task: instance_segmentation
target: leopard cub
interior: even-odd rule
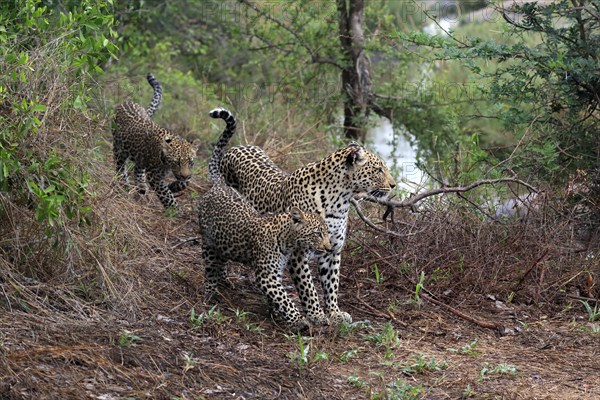
[[[225,281],[225,263],[230,260],[247,264],[254,268],[259,287],[267,298],[276,315],[281,316],[292,331],[300,331],[308,326],[307,320],[301,315],[282,285],[282,274],[292,253],[298,249],[304,250],[329,251],[331,246],[322,214],[303,213],[299,208],[293,207],[286,213],[261,215],[234,189],[226,185],[219,171],[219,165],[226,144],[235,131],[236,121],[229,111],[222,109],[217,109],[210,112],[211,117],[224,119],[227,125],[215,146],[209,162],[209,178],[214,186],[199,199],[199,223],[203,241],[203,255],[205,266],[205,299],[210,300],[215,294],[218,284]],[[302,282],[295,282],[296,286]]]
[[[147,80],[154,90],[154,94],[151,104],[146,108],[136,103],[129,101],[117,106],[115,112],[115,122],[113,132],[113,150],[117,173],[124,181],[128,181],[126,164],[128,159],[132,160],[135,165],[135,177],[140,194],[145,194],[146,188],[146,176],[151,188],[155,191],[164,207],[171,207],[177,204],[173,194],[183,190],[188,186],[192,173],[193,162],[196,155],[196,144],[189,142],[154,123],[150,118],[158,107],[162,98],[162,89],[159,83],[152,75],[148,73]],[[171,170],[177,180],[167,185],[163,180]]]

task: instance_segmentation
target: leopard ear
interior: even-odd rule
[[[350,151],[346,158],[346,164],[349,169],[354,167],[358,167],[362,166],[368,161],[367,154],[364,148],[354,143],[349,146]]]
[[[290,208],[289,213],[291,217],[293,222],[297,224],[304,224],[305,222],[305,218],[303,212],[297,207],[294,206]]]

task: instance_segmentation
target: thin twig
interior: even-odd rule
[[[189,243],[187,242],[197,241],[201,239],[201,237],[194,237],[187,239],[173,246],[172,246],[171,250],[176,249],[184,244]]]

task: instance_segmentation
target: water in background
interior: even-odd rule
[[[416,187],[424,184],[426,179],[422,171],[416,166],[416,151],[411,145],[409,140],[406,135],[400,132],[395,133],[392,125],[388,119],[379,117],[375,122],[375,125],[368,130],[366,138],[367,142],[374,151],[384,160],[396,179],[398,184],[401,188],[413,191]]]

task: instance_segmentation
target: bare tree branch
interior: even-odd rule
[[[380,199],[367,195],[358,196],[354,199],[362,199],[384,205],[394,207],[404,208],[409,207],[413,207],[420,201],[428,197],[440,194],[451,193],[463,193],[484,185],[492,185],[502,183],[516,183],[522,185],[532,192],[538,193],[538,190],[534,187],[525,181],[515,178],[501,178],[497,179],[489,179],[476,181],[466,186],[448,187],[442,187],[421,192],[401,201]]]

